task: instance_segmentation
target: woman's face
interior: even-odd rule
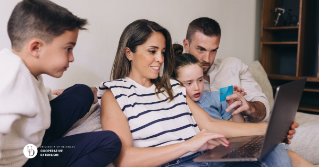
[[[145,78],[148,79],[156,79],[158,76],[160,71],[160,67],[161,67],[164,61],[164,56],[166,43],[165,38],[162,33],[156,32],[154,32],[150,37],[144,44],[137,46],[136,51],[135,53],[131,52],[127,55],[128,57],[131,61],[131,67],[130,76],[137,77],[141,79]]]

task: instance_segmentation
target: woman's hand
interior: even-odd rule
[[[228,145],[229,147],[229,142],[225,137],[225,135],[220,134],[216,133],[212,133],[208,131],[205,129],[203,129],[203,130],[193,137],[185,142],[189,151],[190,152],[203,151],[208,149],[212,149],[221,144],[227,147]]]
[[[299,127],[299,123],[294,120],[293,124],[291,126],[286,139],[285,138],[283,142],[287,144],[291,144],[290,138],[291,139],[292,139],[294,134],[296,133],[295,127],[296,128],[297,128]]]

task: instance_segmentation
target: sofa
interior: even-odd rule
[[[296,121],[301,125],[296,129],[296,133],[291,141],[292,143],[290,147],[304,158],[311,163],[319,167],[319,115],[308,114],[297,112],[296,117]],[[102,130],[100,122],[100,108],[98,104],[93,104],[89,112],[81,119],[75,123],[65,135],[66,136],[75,134]],[[258,60],[249,65],[249,69],[251,73],[255,79],[260,85],[262,89],[269,101],[270,106],[273,106],[274,101],[273,96],[273,92],[272,87],[263,68]],[[107,167],[114,167],[113,162]]]

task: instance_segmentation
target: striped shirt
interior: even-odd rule
[[[158,147],[182,142],[191,138],[200,131],[186,102],[186,89],[180,86],[179,82],[171,79],[170,82],[173,90],[174,100],[169,103],[168,95],[164,95],[161,93],[155,92],[155,87],[154,83],[151,87],[147,88],[137,83],[133,80],[127,77],[125,78],[101,83],[98,90],[99,103],[104,92],[110,89],[112,92],[120,107],[127,118],[133,139],[134,147]],[[191,153],[183,155],[185,156]]]

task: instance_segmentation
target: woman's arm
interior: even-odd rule
[[[265,123],[240,123],[223,120],[219,120],[215,119],[210,116],[200,107],[191,99],[187,96],[186,100],[189,107],[200,130],[205,129],[209,130],[209,131],[226,135],[226,137],[248,136],[255,135],[264,135],[266,132],[267,124]]]
[[[211,149],[215,147],[218,143],[217,142],[223,141],[225,146],[228,142],[223,135],[218,134],[209,132],[204,130],[192,138],[184,142],[167,146],[160,147],[142,148],[138,148],[133,146],[133,141],[128,122],[126,117],[123,113],[118,104],[111,91],[106,91],[103,95],[101,101],[101,122],[103,130],[109,130],[113,131],[118,135],[121,140],[122,144],[122,148],[121,152],[119,156],[115,162],[116,166],[158,166],[171,161],[180,157],[187,152],[200,151],[207,149]],[[218,138],[222,140],[213,140],[212,139],[214,138]]]

